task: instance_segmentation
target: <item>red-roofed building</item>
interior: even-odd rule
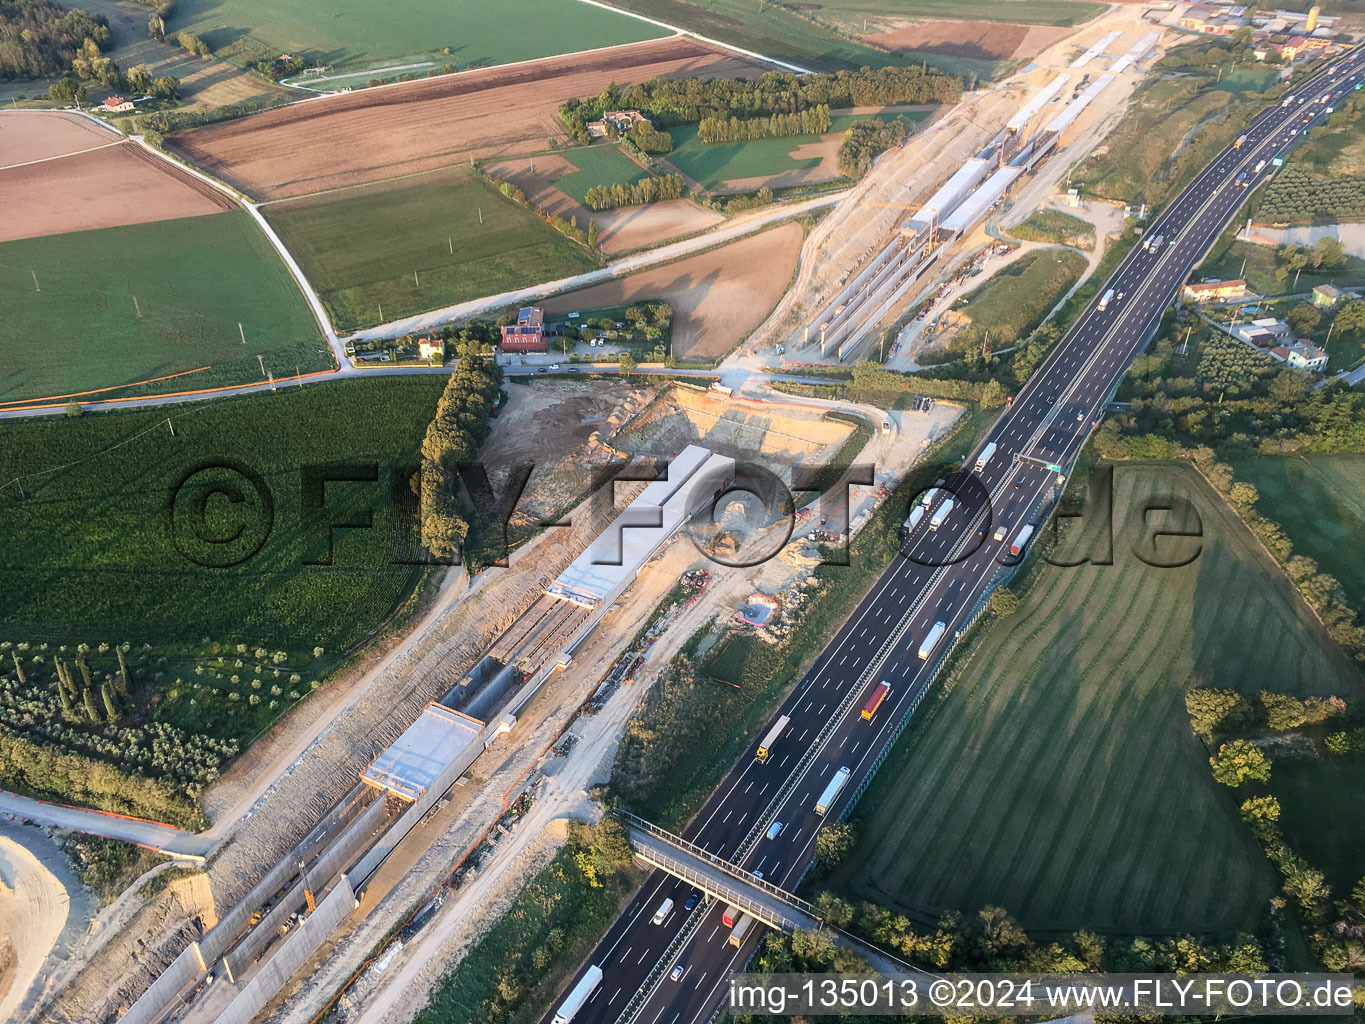
[[[121,96],[114,95],[105,99],[102,104],[103,109],[110,112],[126,112],[134,109],[134,103]]]
[[[543,310],[535,307],[526,307],[519,310],[516,325],[506,325],[501,328],[501,348],[503,352],[547,352],[547,344],[543,327]]]

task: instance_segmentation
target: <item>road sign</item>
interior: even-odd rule
[[[1279,167],[1283,165],[1283,159],[1278,157],[1274,157],[1272,161],[1273,166]]]

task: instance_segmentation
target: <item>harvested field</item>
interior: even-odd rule
[[[510,181],[522,190],[533,205],[563,218],[577,217],[581,227],[591,218],[598,224],[600,248],[609,256],[655,245],[674,238],[704,230],[724,221],[722,215],[685,199],[595,212],[575,201],[556,186],[556,180],[575,171],[575,166],[559,154],[542,154],[530,159],[505,160],[485,168],[490,175]]]
[[[45,160],[121,141],[121,136],[86,117],[71,113],[52,111],[0,111],[0,152],[5,160],[0,169],[39,160]]]
[[[623,305],[642,300],[661,299],[673,306],[672,354],[679,359],[716,359],[730,351],[758,325],[790,284],[803,238],[801,225],[790,223],[671,264],[634,273],[625,278],[547,299],[542,305],[548,314]]]
[[[994,60],[1031,57],[1073,33],[1073,28],[986,21],[932,20],[920,22],[908,22],[889,30],[866,34],[862,38],[873,45],[898,53],[928,53],[982,60]]]
[[[327,189],[372,182],[469,160],[542,150],[549,138],[563,138],[564,130],[555,113],[566,98],[597,94],[612,81],[627,85],[656,77],[756,75],[762,67],[687,38],[675,37],[509,67],[474,71],[380,89],[338,95],[174,135],[169,141],[185,156],[249,193],[263,199],[296,197]]]
[[[114,227],[213,214],[237,208],[229,197],[129,141],[119,144],[24,166],[0,170],[0,194],[23,195],[24,201],[0,222],[0,242],[85,230]]]

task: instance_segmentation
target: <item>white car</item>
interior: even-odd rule
[[[676,982],[683,976],[685,969],[683,965],[680,964],[675,966],[670,974],[670,980]]]
[[[560,368],[560,364],[552,364],[550,368],[553,370],[559,370]]]

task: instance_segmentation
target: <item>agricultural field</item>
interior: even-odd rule
[[[378,94],[362,91],[337,95],[175,134],[167,142],[181,155],[259,200],[295,197],[485,159],[542,153],[550,139],[559,144],[567,139],[557,109],[567,99],[598,94],[613,81],[625,86],[653,78],[756,76],[764,66],[691,39],[676,37],[582,55],[552,59],[529,65],[478,70],[392,86]]]
[[[1303,268],[1295,285],[1292,277],[1285,283],[1277,282],[1274,275],[1277,265],[1275,248],[1244,241],[1233,240],[1225,246],[1221,240],[1208,258],[1195,272],[1196,278],[1210,276],[1226,279],[1244,277],[1250,290],[1258,295],[1273,296],[1293,292],[1308,293],[1315,285],[1333,283],[1343,287],[1365,285],[1365,260],[1348,255],[1344,266],[1335,268]]]
[[[680,360],[716,360],[730,351],[760,324],[792,281],[804,233],[800,224],[788,223],[667,265],[642,270],[619,279],[552,297],[541,303],[548,317],[563,313],[628,305],[635,302],[666,301],[674,311],[671,335],[671,355]]]
[[[335,0],[324,19],[308,0],[282,0],[264,7],[249,0],[182,0],[168,29],[199,34],[220,58],[242,65],[288,52],[343,69],[413,66],[420,71],[450,63],[462,68],[494,66],[667,36],[667,30],[574,0],[522,0],[513,18],[501,6],[463,0],[455,4],[424,0],[405,5],[399,18],[389,8],[360,0]]]
[[[557,232],[532,211],[509,200],[472,169],[456,167],[324,195],[268,204],[263,210],[316,289],[337,331],[348,331],[469,299],[576,274],[598,266],[595,257],[586,249]]]
[[[259,380],[262,366],[279,377],[335,366],[307,302],[271,244],[244,210],[0,242],[0,293],[5,294],[6,329],[0,344],[6,369],[0,380],[0,404],[73,396],[122,397],[137,393],[191,390]]]
[[[869,19],[867,31],[860,34],[866,42],[904,56],[921,58],[932,55],[934,65],[967,78],[975,74],[980,80],[998,77],[1002,67],[1034,57],[1041,51],[1073,34],[1073,28],[985,20],[973,21],[946,20],[912,21],[902,18],[879,18],[874,22]],[[862,27],[862,22],[856,19],[849,29],[857,33]]]
[[[1257,212],[1257,220],[1277,224],[1330,224],[1365,214],[1365,177],[1337,177],[1321,180],[1300,167],[1286,167],[1267,184]]]
[[[1079,25],[1103,13],[1106,5],[1085,0],[1022,0],[1018,2],[999,3],[988,0],[824,0],[811,14],[815,19],[828,22],[846,31],[860,30],[864,18],[870,23],[891,19],[958,19],[1069,27]]]
[[[577,169],[558,178],[555,182],[556,187],[581,205],[586,203],[586,191],[596,185],[611,185],[616,184],[633,185],[649,174],[620,150],[617,145],[598,145],[567,151],[562,154],[565,160]]]
[[[1346,593],[1347,603],[1356,608],[1365,607],[1365,551],[1358,542],[1365,533],[1365,455],[1297,455],[1239,460],[1232,463],[1237,479],[1253,484],[1259,493],[1258,512],[1280,525],[1294,546],[1294,552],[1314,558],[1324,571],[1338,578]]]
[[[445,381],[421,376],[319,383],[305,388],[167,408],[0,422],[0,531],[0,580],[7,597],[0,611],[0,633],[7,642],[27,645],[30,659],[47,644],[49,659],[59,646],[88,643],[95,675],[118,668],[107,642],[132,644],[127,660],[134,671],[129,716],[135,721],[148,715],[189,731],[244,744],[281,713],[271,686],[302,693],[404,601],[417,579],[416,512],[406,480]],[[325,490],[329,505],[372,511],[373,527],[332,531],[332,564],[325,564],[329,530],[299,503],[305,466],[344,461],[375,481],[333,482]],[[207,505],[202,522],[194,517],[193,489],[203,483],[235,488],[244,501]],[[261,702],[230,698],[254,676],[265,680]],[[30,679],[51,668],[30,663]],[[235,538],[218,545],[200,537]],[[283,651],[283,659],[252,653]]]
[[[832,880],[849,898],[870,900],[928,922],[951,908],[974,914],[984,903],[1001,905],[1032,933],[1055,935],[1086,927],[1106,935],[1192,933],[1216,935],[1255,928],[1281,882],[1237,814],[1237,798],[1210,778],[1207,752],[1191,731],[1183,700],[1191,686],[1361,697],[1359,673],[1325,633],[1235,516],[1182,464],[1121,464],[1115,471],[1115,509],[1135,509],[1144,496],[1176,494],[1191,500],[1203,525],[1199,556],[1183,568],[1155,569],[1140,562],[1131,551],[1136,513],[1117,516],[1113,565],[1066,569],[1044,566],[1018,612],[990,626],[949,690],[933,695],[909,727],[853,815],[859,840]],[[1166,549],[1168,560],[1193,550]]]
[[[1313,866],[1323,871],[1335,894],[1344,898],[1365,875],[1365,802],[1348,798],[1365,790],[1365,760],[1335,756],[1305,757],[1281,757],[1275,760],[1271,779],[1265,788],[1282,803],[1281,823],[1287,835],[1294,836],[1293,847]]]

